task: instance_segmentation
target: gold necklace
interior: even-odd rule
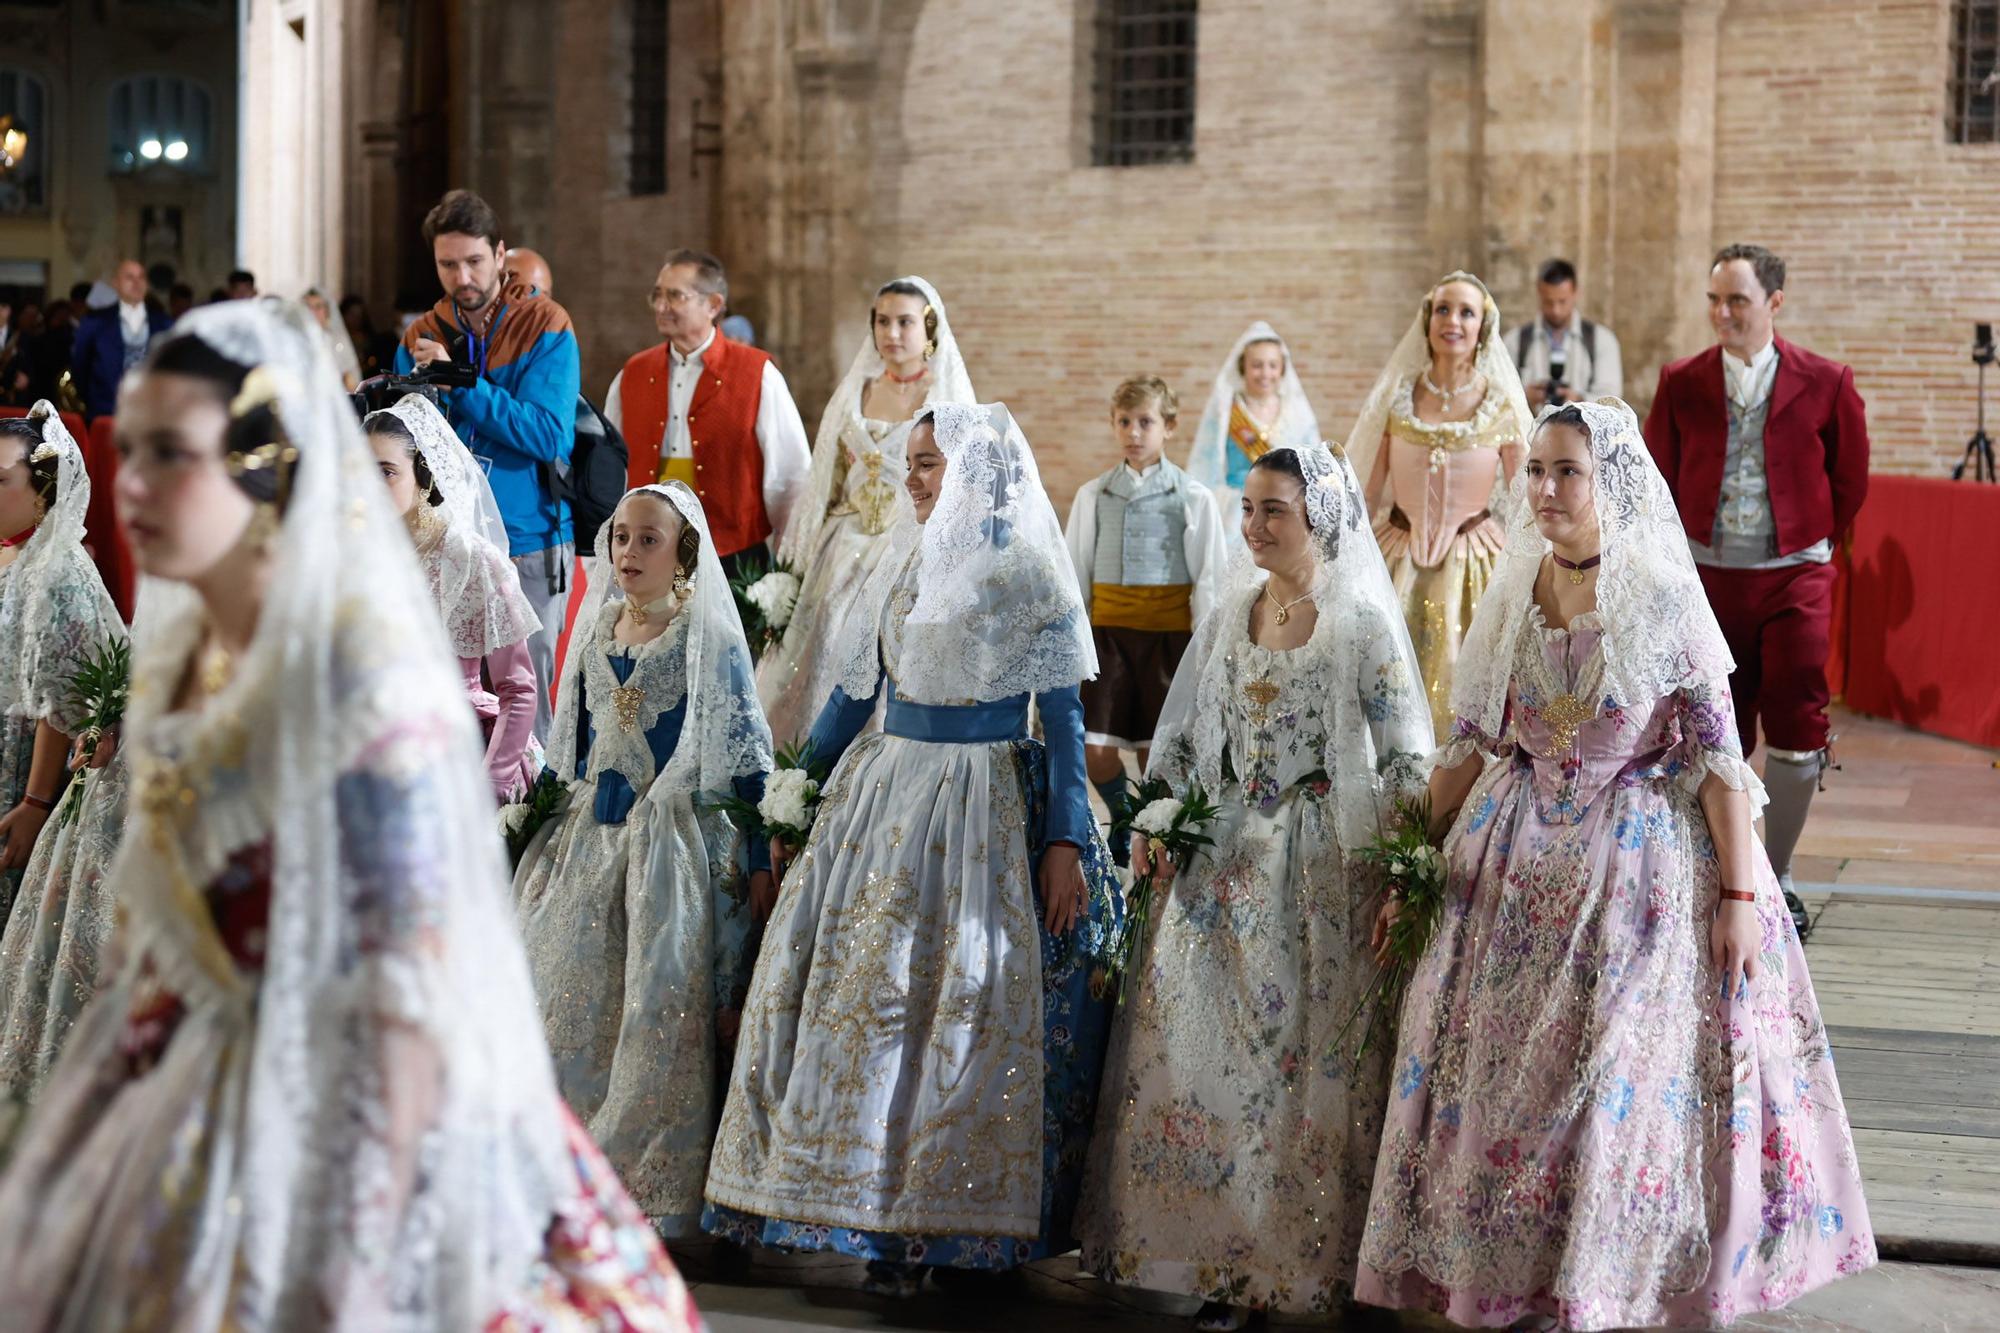
[[[1281,626],[1287,623],[1290,617],[1290,608],[1310,598],[1312,594],[1311,590],[1290,602],[1282,603],[1271,593],[1268,581],[1264,588],[1264,597],[1275,607],[1275,623]]]
[[[233,675],[234,667],[233,656],[222,644],[212,641],[202,650],[197,661],[197,673],[198,683],[204,695],[213,697],[226,687]]]

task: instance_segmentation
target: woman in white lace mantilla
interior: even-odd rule
[[[1409,983],[1356,1288],[1364,1301],[1443,1314],[1460,1324],[1597,1330],[1638,1326],[1719,1327],[1875,1263],[1876,1253],[1850,1131],[1805,959],[1751,822],[1763,786],[1741,756],[1729,695],[1730,655],[1694,567],[1672,498],[1625,403],[1606,399],[1544,411],[1516,490],[1505,551],[1465,641],[1452,697],[1459,718],[1430,781],[1434,834],[1441,834],[1449,874],[1439,928]]]
[[[1079,1227],[1086,1264],[1108,1280],[1204,1298],[1199,1327],[1239,1328],[1251,1306],[1286,1311],[1335,1309],[1346,1292],[1362,1229],[1387,1077],[1386,1051],[1355,1068],[1340,1031],[1375,981],[1366,938],[1379,902],[1372,875],[1349,856],[1375,836],[1398,800],[1422,789],[1432,737],[1422,682],[1350,467],[1324,445],[1264,453],[1247,474],[1239,526],[1249,551],[1181,664],[1158,732],[1149,775],[1167,779],[1182,799],[1197,785],[1223,812],[1207,832],[1215,841],[1192,866],[1158,866],[1165,880],[1113,1034],[1095,1153]],[[1153,861],[1135,836],[1135,869]]]
[[[1002,1269],[1069,1248],[1068,1226],[1091,1124],[1108,1017],[1100,958],[1109,946],[1115,877],[1088,805],[1079,686],[1097,667],[1071,561],[1027,443],[1003,404],[932,407],[909,433],[903,514],[843,645],[841,680],[811,733],[815,751],[834,765],[809,841],[785,876],[751,988],[707,1188],[706,1228],[737,1240],[796,1249],[832,1249],[869,1258],[871,1289],[908,1295],[924,1270]],[[1048,749],[1027,738],[1030,700],[1039,708]],[[884,731],[859,735],[884,692]]]
[[[1320,442],[1320,429],[1286,343],[1269,323],[1258,319],[1239,337],[1216,373],[1187,461],[1186,471],[1213,494],[1231,551],[1242,549],[1237,509],[1253,461],[1275,447],[1303,448]]]
[[[65,802],[69,778],[64,762],[87,715],[72,683],[85,659],[100,658],[126,639],[126,630],[83,543],[91,489],[82,454],[46,401],[24,419],[0,421],[0,533],[30,526],[33,534],[1,551],[0,606],[0,694],[8,700],[0,738],[0,810],[12,810],[0,859],[26,862],[18,874],[20,890],[0,939],[0,1096],[30,1101],[97,980],[99,958],[113,925],[113,903],[103,873],[124,829],[126,766],[116,753],[115,737],[101,738],[95,765],[81,773],[80,805],[66,818],[53,810]],[[44,820],[37,838],[29,829],[37,816]],[[19,772],[20,784],[9,790],[8,775]]]
[[[548,763],[569,789],[567,808],[526,849],[515,882],[520,922],[560,1088],[658,1230],[673,1239],[695,1234],[716,1120],[718,1061],[735,1035],[751,968],[752,903],[767,912],[771,893],[767,844],[711,804],[731,794],[754,806],[772,761],[769,733],[754,692],[748,647],[700,502],[685,484],[670,482],[629,491],[598,535],[599,578],[579,611],[558,695]]]
[[[497,800],[507,801],[524,789],[540,769],[540,750],[533,736],[537,683],[527,642],[542,626],[506,553],[505,527],[482,468],[441,414],[427,399],[413,393],[389,408],[370,413],[363,424],[393,504],[405,522],[463,676],[466,693],[486,735],[486,766]]]
[[[911,275],[883,285],[870,304],[870,332],[825,409],[818,427],[808,485],[778,546],[779,558],[803,580],[784,638],[758,663],[757,684],[775,740],[781,745],[795,743],[809,728],[835,687],[846,626],[886,549],[906,466],[896,429],[928,405],[977,401],[941,297],[925,279]]]
[[[0,1176],[0,1298],[12,1330],[159,1328],[286,1333],[336,1328],[418,1333],[539,1329],[619,1316],[636,1326],[691,1330],[699,1322],[659,1243],[557,1094],[505,893],[502,856],[474,729],[430,598],[310,315],[298,306],[237,301],[191,313],[158,345],[119,403],[119,511],[162,618],[141,641],[123,748],[133,769],[133,826],[110,873],[126,927],[117,976],[81,1016]]]
[[[1459,646],[1504,542],[1506,482],[1518,469],[1532,419],[1514,363],[1500,336],[1500,311],[1482,280],[1460,270],[1444,276],[1426,292],[1418,313],[1377,379],[1347,440],[1347,451],[1363,484],[1379,540],[1429,692],[1435,728],[1442,735],[1451,725],[1452,672]]]

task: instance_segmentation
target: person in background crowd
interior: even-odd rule
[[[811,470],[811,454],[803,424],[784,378],[767,353],[733,341],[715,327],[727,303],[728,283],[722,263],[712,255],[684,248],[667,256],[648,298],[663,342],[632,357],[614,378],[606,394],[605,415],[627,440],[630,486],[680,479],[700,496],[725,570],[734,575],[745,552],[781,537]]]
[[[569,463],[580,377],[578,345],[568,313],[547,296],[512,294],[503,289],[506,249],[497,215],[486,201],[468,190],[447,192],[422,224],[445,295],[406,329],[394,362],[398,373],[455,359],[470,362],[480,377],[472,387],[448,391],[446,404],[450,423],[486,468],[506,527],[509,554],[542,628],[528,640],[538,682],[535,738],[546,741],[551,713],[555,644],[563,626],[574,556],[568,506],[555,491],[555,469]]]
[[[1675,499],[1700,575],[1735,662],[1730,685],[1741,749],[1753,753],[1760,720],[1767,745],[1765,847],[1801,936],[1810,924],[1792,885],[1792,856],[1825,771],[1833,762],[1827,675],[1836,573],[1831,563],[1833,546],[1847,534],[1867,492],[1869,449],[1865,409],[1850,368],[1778,338],[1774,321],[1784,304],[1785,263],[1761,245],[1729,245],[1718,252],[1710,270],[1707,301],[1718,345],[1662,368],[1644,438]]]
[[[119,383],[124,374],[140,365],[153,338],[170,327],[171,319],[149,299],[145,269],[135,260],[126,259],[118,265],[115,274],[116,301],[112,307],[92,312],[79,326],[71,360],[72,375],[88,420],[112,413]]]
[[[196,305],[194,289],[185,282],[176,282],[170,288],[168,297],[167,310],[170,319],[176,321]]]
[[[503,273],[503,288],[523,287],[543,296],[553,296],[553,277],[549,266],[539,252],[525,246],[508,249]]]
[[[1537,278],[1539,317],[1512,330],[1505,336],[1531,406],[1537,410],[1546,403],[1623,396],[1622,354],[1617,337],[1608,327],[1585,318],[1578,311],[1577,269],[1566,259],[1554,258],[1543,263]]]
[[[259,294],[255,278],[251,271],[239,269],[229,273],[225,281],[225,298],[231,300],[241,300],[254,298]]]

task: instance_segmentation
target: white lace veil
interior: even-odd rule
[[[1500,327],[1501,314],[1486,284],[1477,276],[1461,270],[1444,275],[1426,290],[1416,315],[1372,387],[1346,443],[1346,453],[1365,489],[1374,469],[1400,387],[1428,372],[1431,362],[1428,328],[1435,291],[1449,282],[1467,282],[1483,293],[1482,319],[1474,369],[1485,377],[1488,395],[1500,394],[1502,415],[1513,422],[1524,449],[1534,421],[1512,355],[1507,351]],[[1493,511],[1506,517],[1501,507],[1510,491],[1503,476],[1495,482]]]
[[[678,792],[727,793],[734,778],[770,771],[774,763],[770,731],[752,685],[749,651],[731,589],[716,552],[701,502],[684,483],[672,481],[638,487],[626,494],[647,493],[666,500],[697,535],[699,546],[692,586],[674,614],[685,619],[686,691],[687,711],[673,757],[644,794],[648,801],[666,800]],[[548,755],[551,766],[565,782],[577,774],[579,761],[578,694],[587,655],[605,651],[599,636],[605,605],[624,600],[613,575],[610,544],[613,520],[600,526],[594,550],[604,577],[592,580],[576,619],[573,639],[564,661]],[[592,707],[601,738],[611,719],[608,701],[598,700]]]
[[[1289,347],[1269,323],[1258,319],[1236,341],[1213,379],[1211,391],[1198,425],[1185,470],[1213,492],[1227,487],[1227,448],[1229,424],[1235,399],[1245,388],[1240,362],[1250,344],[1266,341],[1276,343],[1284,354],[1285,366],[1279,391],[1285,439],[1273,441],[1276,448],[1290,441],[1317,441],[1320,437],[1316,418],[1303,390]],[[1224,524],[1234,524],[1236,515],[1223,513]]]
[[[1294,451],[1305,478],[1305,503],[1318,561],[1312,594],[1320,619],[1305,650],[1328,656],[1327,724],[1321,764],[1330,781],[1342,845],[1351,851],[1376,836],[1388,801],[1422,779],[1417,762],[1431,750],[1430,716],[1418,663],[1384,562],[1370,529],[1358,479],[1343,452],[1323,442]],[[1156,774],[1192,756],[1191,774],[1211,796],[1223,789],[1229,713],[1230,662],[1268,577],[1243,551],[1233,557],[1225,590],[1180,663],[1155,729],[1152,764]],[[1361,695],[1365,674],[1372,678],[1379,665],[1406,696],[1387,718],[1387,739],[1404,758],[1401,767],[1385,770]]]
[[[1705,681],[1724,686],[1735,666],[1697,573],[1671,493],[1651,457],[1632,409],[1614,397],[1573,405],[1585,421],[1591,449],[1602,561],[1596,592],[1606,693],[1624,706],[1643,706],[1677,689]],[[1552,548],[1533,520],[1523,471],[1513,484],[1515,502],[1504,549],[1461,647],[1452,690],[1453,711],[1488,737],[1500,737],[1517,638],[1533,623],[1528,613],[1542,559]],[[1549,406],[1535,429],[1564,409]]]
[[[57,497],[0,581],[0,654],[0,715],[53,720],[62,715],[76,662],[73,657],[75,627],[55,611],[58,589],[80,583],[94,594],[99,621],[111,633],[121,633],[123,622],[84,546],[86,514],[92,489],[83,457],[50,401],[40,400],[27,418],[41,429],[40,445],[25,442],[24,463],[56,456]]]
[[[476,725],[409,545],[312,316],[304,307],[266,300],[223,303],[190,312],[174,330],[253,370],[243,397],[269,392],[286,441],[298,451],[285,512],[270,543],[271,592],[229,684],[195,713],[162,714],[203,628],[200,604],[148,580],[141,619],[157,621],[141,639],[127,726],[135,779],[132,829],[110,874],[129,921],[127,985],[146,970],[180,996],[205,998],[253,1026],[243,1117],[226,1125],[228,1203],[240,1211],[232,1315],[246,1328],[298,1328],[368,1324],[373,1302],[390,1300],[413,1328],[475,1328],[523,1287],[554,1213],[577,1189],[544,1033],[515,926]],[[268,839],[272,864],[265,965],[252,990],[222,957],[198,895],[235,851]],[[199,799],[150,803],[143,793],[181,788]]]
[[[857,603],[840,682],[850,699],[872,698],[880,671],[879,639],[885,607],[913,551],[921,562],[919,593],[905,624],[896,678],[898,696],[933,705],[966,699],[988,702],[1076,685],[1097,675],[1098,663],[1074,570],[1059,522],[1041,483],[1033,451],[1004,403],[928,407],[913,424],[930,418],[947,467],[930,520],[919,525],[903,499],[902,517],[890,535],[891,546]]]
[[[408,429],[442,502],[443,534],[432,550],[420,553],[420,561],[433,584],[438,609],[455,652],[462,658],[476,658],[529,637],[541,628],[541,621],[523,592],[506,554],[508,547],[504,523],[485,471],[440,412],[424,396],[412,394],[364,419],[364,428],[379,417],[392,417]],[[414,503],[427,504],[427,497],[419,493]]]
[[[893,284],[884,284],[871,303],[870,325],[859,349],[821,417],[815,437],[811,469],[804,497],[793,507],[793,516],[778,546],[780,561],[802,571],[817,549],[819,531],[832,500],[838,471],[842,432],[857,407],[865,385],[885,372],[885,366],[875,345],[872,309]],[[894,281],[919,287],[936,319],[935,350],[928,361],[932,383],[923,405],[976,402],[976,396],[940,296],[927,280],[912,274]]]

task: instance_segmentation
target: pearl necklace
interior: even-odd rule
[[[1452,408],[1453,399],[1458,395],[1467,392],[1480,378],[1477,372],[1463,384],[1449,389],[1441,387],[1434,382],[1426,370],[1419,375],[1424,388],[1438,398],[1443,408],[1448,411]]]

